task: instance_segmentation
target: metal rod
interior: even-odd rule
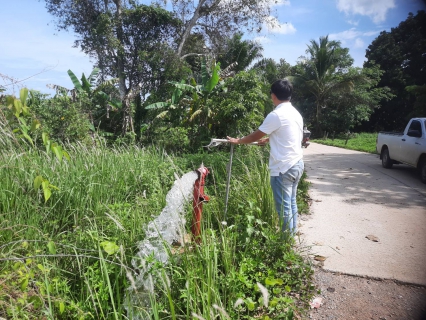
[[[234,144],[231,144],[230,154],[230,158],[229,162],[227,166],[227,181],[226,188],[225,203],[224,220],[226,221],[228,203],[229,195],[230,184],[231,172],[232,163],[234,148]],[[210,145],[204,146],[210,149],[210,147],[216,147],[222,144],[223,143],[228,143],[230,142],[226,139],[211,139]],[[258,145],[258,142],[251,142],[253,143],[248,143],[251,145]]]
[[[230,159],[227,168],[227,182],[226,187],[225,204],[224,221],[226,221],[227,211],[229,194],[230,182],[231,174],[232,162],[233,158],[234,144],[231,144],[230,155]]]
[[[226,139],[211,139],[211,141],[209,145],[203,147],[211,148],[209,147],[216,147],[222,144],[223,143],[228,143],[230,142]],[[258,145],[258,142],[251,142],[253,143],[249,143],[249,145]]]

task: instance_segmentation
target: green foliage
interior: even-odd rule
[[[324,130],[328,132],[343,133],[353,129],[357,126],[368,121],[375,109],[379,107],[379,102],[392,98],[388,88],[378,88],[377,85],[383,72],[376,66],[369,68],[349,68],[347,72],[339,76],[344,81],[351,81],[354,86],[353,90],[343,95],[339,92],[332,93],[330,101],[327,107],[327,112],[324,112],[321,123]]]
[[[12,319],[30,319],[34,320],[43,319],[77,319],[81,320],[86,319],[90,315],[84,312],[79,304],[74,302],[66,280],[61,277],[56,266],[50,263],[47,259],[28,258],[26,259],[19,259],[9,264],[4,264],[0,271],[1,284],[0,285],[0,315]],[[16,252],[27,256],[38,255],[42,252],[46,254],[50,253],[46,247],[38,247],[31,243],[24,241],[14,248]]]
[[[132,103],[137,95],[144,97],[156,90],[164,83],[173,77],[168,77],[182,70],[181,66],[173,49],[173,38],[178,32],[182,22],[168,11],[161,8],[157,5],[144,5],[133,2],[115,2],[108,0],[100,5],[95,0],[79,2],[65,0],[46,0],[46,6],[49,12],[57,18],[57,25],[59,29],[72,29],[78,36],[76,43],[83,51],[95,59],[95,64],[101,71],[103,79],[110,77],[117,79],[119,96],[121,103],[121,135],[125,135],[128,130],[134,133],[133,116],[135,109]],[[83,89],[88,86],[87,79],[83,79],[78,87]],[[139,118],[136,124],[139,130],[143,119]]]
[[[278,63],[274,60],[270,58],[265,58],[255,63],[251,69],[256,70],[256,73],[260,75],[264,78],[267,83],[271,84],[279,79],[283,79],[291,75],[292,72],[290,64],[285,61],[284,59],[280,59]]]
[[[150,104],[145,107],[146,110],[153,110],[166,108],[171,109],[175,109],[179,107],[180,102],[183,97],[185,91],[190,91],[190,92],[194,91],[194,87],[190,85],[185,84],[184,81],[179,82],[181,83],[175,82],[169,82],[174,86],[174,90],[173,90],[171,99],[165,102],[158,102]],[[163,118],[166,114],[167,113],[163,113],[159,115],[156,116],[159,118]]]
[[[65,142],[78,142],[89,143],[90,139],[89,132],[92,127],[89,121],[89,113],[92,108],[92,100],[89,99],[86,94],[81,94],[75,101],[69,96],[58,95],[52,98],[43,100],[39,103],[32,106],[34,112],[43,124],[43,130],[53,139]]]
[[[410,118],[419,117],[426,117],[426,83],[425,85],[417,86],[407,86],[406,89],[408,92],[416,97],[416,100],[414,104],[413,110],[409,115]]]
[[[6,118],[9,126],[18,139],[23,140],[30,144],[32,146],[34,146],[34,140],[36,131],[40,127],[40,123],[31,113],[27,105],[28,91],[27,87],[20,90],[20,98],[16,99],[15,97],[11,96],[6,97],[6,105],[3,109],[6,114]]]
[[[100,70],[99,68],[94,68],[89,77],[87,79],[83,72],[81,82],[78,80],[74,73],[70,70],[68,70],[68,74],[70,77],[73,83],[76,90],[80,93],[84,91],[85,92],[90,96],[94,92],[96,92],[95,83]]]
[[[323,129],[322,118],[322,114],[326,112],[329,105],[335,96],[343,96],[352,91],[354,87],[354,83],[353,79],[344,76],[344,71],[352,65],[353,59],[349,56],[347,48],[341,48],[340,42],[336,41],[329,41],[327,36],[319,38],[319,42],[312,40],[306,52],[309,55],[307,60],[299,63],[300,67],[295,69],[299,72],[290,78],[296,90],[300,92],[297,97],[302,100],[308,98],[312,101],[311,109],[315,110],[314,121],[317,133],[321,135]]]
[[[234,319],[252,319],[260,314],[274,318],[291,318],[291,314],[301,314],[312,294],[311,281],[312,270],[292,248],[292,242],[283,242],[273,222],[276,217],[271,200],[267,168],[264,163],[267,153],[265,149],[244,147],[236,149],[231,186],[231,200],[228,213],[227,225],[222,224],[228,152],[189,154],[182,157],[171,157],[156,148],[88,148],[69,146],[71,160],[65,165],[45,161],[44,154],[35,153],[28,157],[17,151],[2,155],[0,205],[0,317],[11,319],[126,319],[127,313],[123,304],[134,270],[130,262],[138,249],[136,244],[144,238],[144,226],[163,210],[166,194],[175,180],[174,173],[180,175],[196,168],[203,162],[212,171],[206,182],[206,192],[212,200],[204,206],[203,231],[203,244],[197,247],[186,245],[180,254],[171,254],[167,265],[157,263],[151,271],[155,281],[155,297],[152,301],[152,316],[157,319],[174,318],[190,318],[193,312],[209,320],[211,311],[216,315],[227,313]],[[58,189],[52,202],[34,201],[31,179],[35,172],[42,172]],[[269,304],[265,304],[257,281],[270,292]],[[190,229],[191,209],[188,205],[186,228]],[[234,308],[234,304],[240,297],[245,302]]]
[[[363,128],[367,130],[394,130],[400,127],[404,127],[410,118],[414,116],[424,116],[424,113],[414,113],[416,106],[416,101],[419,96],[411,95],[406,88],[412,86],[423,86],[426,82],[426,75],[424,71],[426,46],[426,11],[418,11],[416,15],[409,13],[408,17],[397,26],[389,31],[382,31],[378,37],[370,44],[366,52],[366,60],[365,67],[370,67],[374,65],[379,65],[383,73],[380,81],[377,85],[378,88],[383,87],[388,87],[393,95],[392,99],[384,99],[380,102],[381,108],[375,110],[368,125]]]
[[[154,133],[155,137],[157,147],[163,148],[169,152],[178,152],[180,153],[191,150],[190,149],[189,130],[185,128],[181,127],[172,127],[165,130],[162,128],[160,128]]]
[[[262,28],[263,24],[270,24],[270,16],[272,12],[272,3],[265,0],[252,1],[248,0],[234,0],[231,6],[226,5],[219,0],[212,0],[208,4],[199,3],[197,6],[190,2],[184,1],[175,1],[171,3],[173,13],[182,20],[183,27],[179,37],[178,55],[182,56],[187,40],[191,39],[191,35],[195,34],[203,39],[208,48],[209,52],[216,56],[224,51],[221,50],[229,38],[229,35],[236,34],[239,30],[243,29],[249,32],[255,31],[259,32]],[[204,52],[200,51],[192,51],[192,53],[205,53],[205,49]]]
[[[32,115],[28,106],[27,107],[28,93],[28,89],[24,88],[20,92],[20,99],[17,99],[12,96],[7,97],[5,110],[7,113],[8,124],[12,130],[12,132],[16,134],[17,138],[23,139],[31,144],[32,147],[35,147],[33,139],[38,132],[41,125],[39,121]],[[43,143],[46,149],[47,155],[51,152],[56,156],[59,161],[64,157],[70,160],[68,153],[57,143],[50,140],[47,134],[43,131],[41,134]],[[43,191],[45,202],[47,202],[51,196],[53,189],[59,190],[46,179],[39,175],[34,179],[34,188],[36,191],[41,187]],[[32,119],[32,123],[31,128],[27,123],[27,119]]]
[[[224,81],[220,79],[220,65],[213,61],[209,70],[206,59],[203,58],[201,65],[201,84],[197,84],[194,78],[191,79],[190,84],[185,84],[184,81],[179,82],[172,82],[174,89],[171,99],[165,102],[155,102],[145,107],[145,109],[151,110],[167,108],[167,109],[156,114],[156,118],[161,120],[160,125],[167,123],[166,130],[169,130],[171,126],[183,126],[187,128],[191,131],[190,138],[192,148],[195,149],[199,147],[209,139],[209,132],[215,121],[215,113],[213,107],[209,101],[220,92],[228,92]]]
[[[195,91],[189,111],[189,121],[199,120],[197,133],[198,137],[202,132],[201,130],[208,130],[214,120],[215,114],[211,105],[208,100],[221,90],[228,92],[224,81],[219,81],[220,64],[213,61],[211,67],[209,75],[209,73],[206,60],[203,58],[201,66],[202,83],[197,85],[195,84],[195,80],[192,80]],[[199,137],[202,139],[205,137]]]
[[[220,92],[209,101],[212,110],[215,117],[212,123],[211,132],[212,136],[222,138],[235,135],[237,136],[247,134],[254,130],[260,125],[264,118],[265,106],[270,103],[269,98],[264,92],[264,83],[255,72],[240,72],[236,76],[226,80],[227,92]]]
[[[243,33],[239,32],[239,33],[234,34],[232,38],[228,39],[225,45],[221,50],[222,52],[219,54],[217,60],[224,69],[233,64],[236,63],[236,66],[232,68],[233,71],[238,72],[246,70],[250,66],[254,60],[261,58],[262,56],[263,47],[258,43],[254,41],[242,40]]]
[[[156,110],[156,116],[155,129],[150,129],[155,132],[154,138],[157,144],[157,134],[166,133],[172,128],[182,127],[188,132],[190,148],[193,150],[207,144],[212,137],[223,137],[227,135],[246,133],[255,128],[262,122],[264,115],[264,105],[271,104],[265,92],[265,84],[255,72],[240,72],[236,76],[224,79],[220,78],[221,71],[218,64],[213,64],[209,73],[205,59],[203,59],[201,84],[197,84],[193,78],[191,84],[172,82],[174,89],[171,99],[164,102],[156,102],[144,107],[149,110]]]
[[[34,180],[34,189],[37,191],[40,187],[42,188],[45,201],[46,202],[48,201],[51,196],[52,192],[52,189],[60,190],[58,188],[51,184],[50,183],[48,180],[39,175]]]

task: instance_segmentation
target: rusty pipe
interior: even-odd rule
[[[204,192],[205,178],[209,172],[209,171],[204,165],[200,165],[202,166],[196,170],[198,177],[194,182],[193,199],[193,220],[191,228],[193,239],[196,243],[200,243],[201,239],[201,225],[203,205],[204,202],[207,202],[211,199]]]

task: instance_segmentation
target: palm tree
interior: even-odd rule
[[[340,48],[340,41],[329,41],[328,36],[320,37],[319,42],[311,40],[306,52],[309,56],[308,59],[303,61],[303,73],[290,78],[295,86],[314,98],[316,109],[316,127],[318,134],[322,135],[321,122],[321,116],[322,110],[326,108],[331,96],[337,92],[345,93],[351,91],[354,85],[352,79],[344,77],[345,69],[351,65],[353,61],[348,54],[348,49]]]
[[[286,60],[281,58],[278,64],[274,59],[270,58],[264,58],[254,63],[250,70],[256,70],[257,74],[261,75],[268,83],[272,84],[276,80],[285,78],[289,76],[291,72],[291,68],[290,64],[285,61]]]
[[[225,68],[232,64],[236,63],[236,66],[232,69],[236,72],[242,71],[247,69],[252,63],[254,61],[263,57],[262,53],[263,49],[262,45],[255,41],[246,40],[242,40],[243,34],[239,32],[233,35],[233,37],[228,39],[224,47],[220,49],[217,60],[223,68]]]

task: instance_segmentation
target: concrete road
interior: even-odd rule
[[[370,154],[312,143],[304,152],[305,167],[310,183],[310,197],[312,198],[311,215],[303,217],[300,222],[300,226],[302,246],[307,246],[313,256],[318,255],[325,258],[323,269],[347,274],[397,280],[404,283],[426,285],[426,185],[421,182],[415,169],[402,165],[394,165],[393,169],[383,169],[378,155]]]

